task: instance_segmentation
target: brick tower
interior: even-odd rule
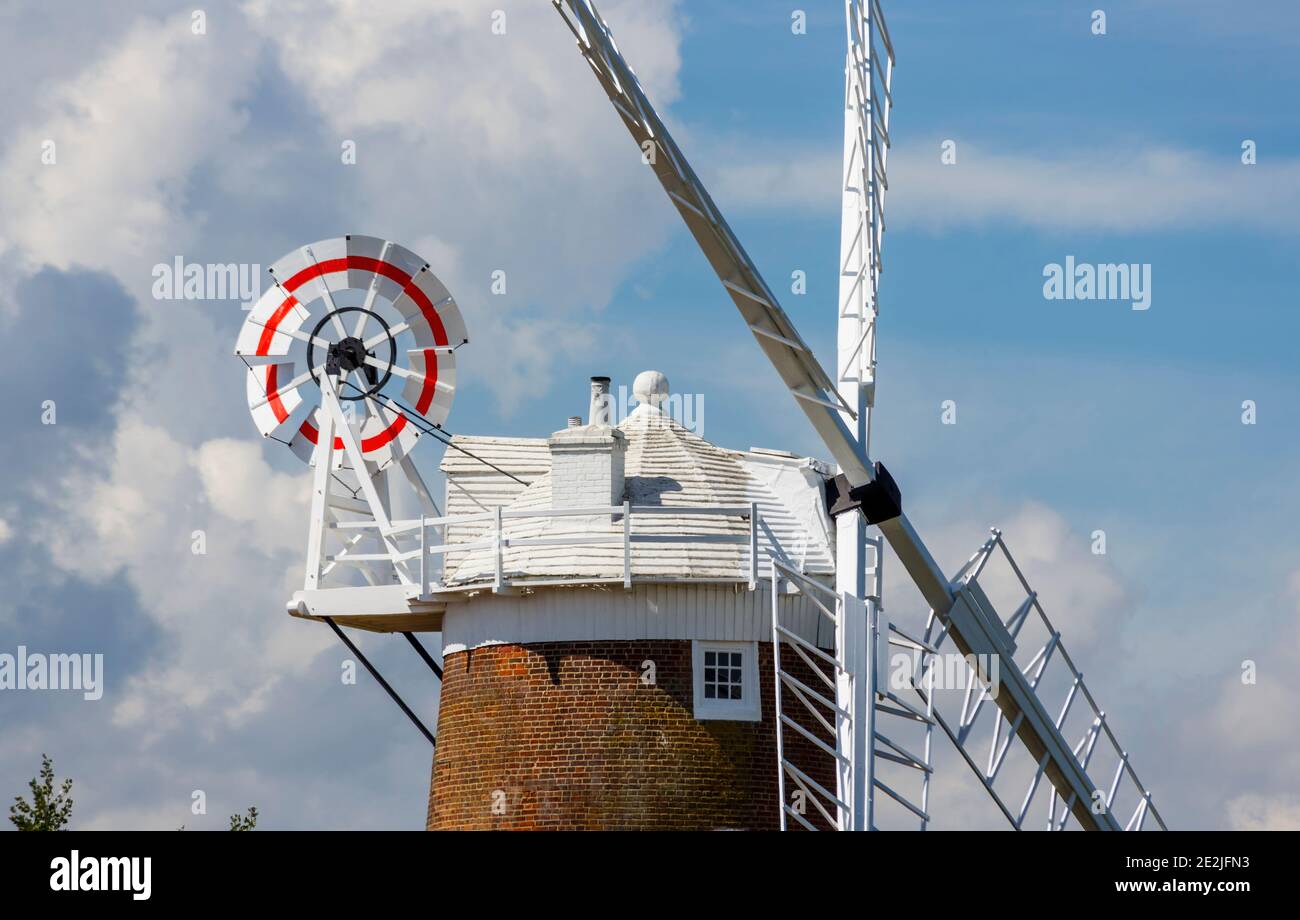
[[[834,579],[833,527],[824,507],[824,483],[831,470],[820,462],[775,451],[731,451],[715,446],[670,418],[667,380],[648,371],[633,386],[639,405],[620,425],[612,424],[608,378],[594,378],[589,425],[576,418],[548,439],[458,437],[444,460],[448,516],[475,516],[447,528],[446,541],[467,546],[448,555],[443,583],[451,590],[443,620],[444,675],[427,821],[430,829],[776,829],[779,820],[770,571],[772,556],[829,585]],[[832,648],[832,631],[803,594],[777,592],[782,617],[819,648]],[[812,741],[785,733],[785,753],[816,781],[834,790],[833,762]]]

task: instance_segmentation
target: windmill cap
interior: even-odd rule
[[[633,396],[638,402],[658,407],[667,400],[670,392],[668,378],[662,373],[655,370],[648,370],[638,374],[633,383]]]

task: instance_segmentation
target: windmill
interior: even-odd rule
[[[786,569],[784,576],[819,594],[836,626],[836,654],[822,675],[831,690],[811,687],[782,672],[779,649],[784,645],[811,662],[797,635],[783,633],[775,602],[772,613],[777,693],[792,692],[822,726],[835,732],[836,788],[817,783],[784,757],[781,736],[790,731],[811,735],[797,720],[779,715],[778,752],[783,828],[788,818],[812,826],[786,799],[790,782],[835,828],[875,828],[877,805],[888,797],[927,825],[930,735],[936,725],[948,736],[1013,827],[1022,828],[1044,777],[1049,784],[1047,828],[1061,830],[1072,816],[1085,830],[1143,829],[1148,816],[1163,829],[1164,823],[1044,611],[996,530],[954,578],[946,577],[903,511],[900,490],[884,466],[870,459],[870,419],[875,400],[876,293],[879,284],[894,53],[878,0],[846,0],[846,55],[843,208],[837,376],[828,375],[798,332],[663,123],[591,0],[553,0],[588,64],[771,364],[839,466],[831,498],[837,525],[837,584],[833,594]],[[945,640],[967,657],[984,688],[967,694],[955,725],[940,713],[923,682],[911,684],[922,705],[902,699],[882,679],[882,651],[894,643],[934,657]],[[883,617],[880,579],[886,541],[931,609],[924,636],[910,635]],[[988,562],[1001,552],[1024,588],[1024,599],[1009,617],[1001,616],[978,581]],[[996,783],[1016,738],[1036,766],[1020,802],[1008,801]],[[966,744],[986,703],[993,701],[997,709],[987,764],[978,764]],[[912,752],[881,731],[889,717],[926,726],[924,753]],[[887,761],[922,776],[919,800],[881,781],[876,772]],[[1055,662],[1066,669],[1067,696],[1055,714],[1039,693],[1049,665]],[[1108,745],[1117,764],[1112,777],[1095,783],[1087,771],[1099,749]],[[1048,638],[1032,656],[1016,659],[1025,626],[1044,627]],[[1086,708],[1084,735],[1072,744],[1061,731],[1079,699]],[[1137,802],[1124,824],[1117,814],[1117,795],[1125,779]],[[773,565],[773,598],[784,573]]]
[[[1013,828],[1027,827],[1032,803],[1046,803],[1047,828],[1136,829],[1165,824],[998,530],[949,579],[903,512],[901,492],[884,466],[871,460],[879,278],[894,54],[877,1],[847,0],[843,207],[835,376],[826,372],[783,310],[665,126],[590,0],[553,0],[591,69],[773,367],[839,467],[777,450],[719,448],[670,419],[668,379],[648,370],[632,385],[639,407],[621,422],[612,416],[609,377],[592,376],[587,423],[578,415],[548,438],[453,436],[443,429],[455,391],[455,353],[468,340],[457,303],[422,259],[396,243],[360,235],[297,248],[269,269],[274,282],[244,322],[235,351],[246,365],[248,405],[258,430],[313,465],[312,503],[303,587],[287,602],[290,615],[327,623],[434,746],[428,827],[753,827],[871,830],[901,819],[929,827],[936,734],[947,738]],[[437,737],[350,641],[343,627],[402,634],[442,682]],[[917,625],[885,614],[881,577],[887,543],[929,608]],[[445,513],[439,509],[410,455],[422,435],[447,443]],[[955,659],[965,671],[957,712],[937,664]],[[414,636],[417,631],[442,635],[441,667]],[[889,669],[898,650],[918,663],[900,682]],[[975,753],[974,738],[991,728],[986,757]],[[1000,585],[989,574],[997,563],[1010,573]],[[1009,583],[1013,601],[992,600]]]

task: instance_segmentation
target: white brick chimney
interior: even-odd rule
[[[624,434],[610,424],[612,417],[609,406],[609,378],[593,378],[591,406],[595,423],[582,426],[571,426],[554,433],[547,441],[551,456],[551,503],[553,509],[603,508],[621,504],[623,500],[626,442]]]

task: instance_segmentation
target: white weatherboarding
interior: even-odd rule
[[[1133,830],[1166,825],[997,529],[952,579],[944,575],[902,510],[901,494],[888,472],[869,458],[876,389],[876,333],[894,52],[877,0],[845,0],[847,40],[837,365],[834,378],[826,372],[777,301],[661,120],[590,0],[553,0],[584,57],[760,346],[840,469],[826,487],[834,529],[834,588],[824,570],[775,551],[778,502],[749,481],[749,467],[769,459],[695,446],[702,463],[731,471],[735,503],[670,509],[631,502],[560,508],[532,499],[520,474],[545,474],[538,446],[524,439],[456,439],[442,431],[454,392],[454,353],[468,339],[456,302],[419,257],[394,243],[359,235],[304,246],[271,268],[275,281],[245,322],[236,352],[248,364],[249,408],[262,435],[280,440],[315,466],[305,582],[287,605],[292,615],[327,622],[432,743],[433,736],[341,631],[338,624],[404,634],[438,676],[442,673],[411,633],[441,630],[447,605],[473,592],[510,596],[533,586],[596,582],[625,588],[672,579],[653,544],[672,541],[676,515],[710,520],[725,566],[684,573],[771,592],[781,818],[811,829],[809,806],[831,827],[856,831],[896,824],[899,815],[923,830],[929,826],[934,729],[941,730],[1014,829],[1026,828],[1032,802],[1043,802],[1046,829]],[[409,454],[419,435],[430,434],[461,452],[447,473],[487,467],[480,511],[440,513]],[[914,626],[885,618],[881,574],[886,541],[923,598],[929,614]],[[510,554],[521,547],[583,548],[593,571],[517,579]],[[837,763],[834,789],[816,782],[782,754],[789,732],[813,742]],[[939,664],[956,656],[969,679],[958,712],[943,714]],[[807,627],[784,621],[779,596],[800,595],[834,642],[809,641]],[[419,518],[395,518],[388,474],[400,467],[421,509]],[[991,599],[990,562],[1006,565],[1017,598],[1004,618]],[[902,687],[888,672],[891,649],[913,655],[919,666]],[[975,754],[972,736],[987,710],[992,721],[986,756]],[[810,667],[822,684],[810,687],[782,662]],[[822,475],[817,468],[792,467],[782,475]],[[815,734],[818,726],[837,740],[833,748]],[[1058,689],[1061,701],[1049,710],[1046,697]],[[621,427],[635,439],[636,415]]]

